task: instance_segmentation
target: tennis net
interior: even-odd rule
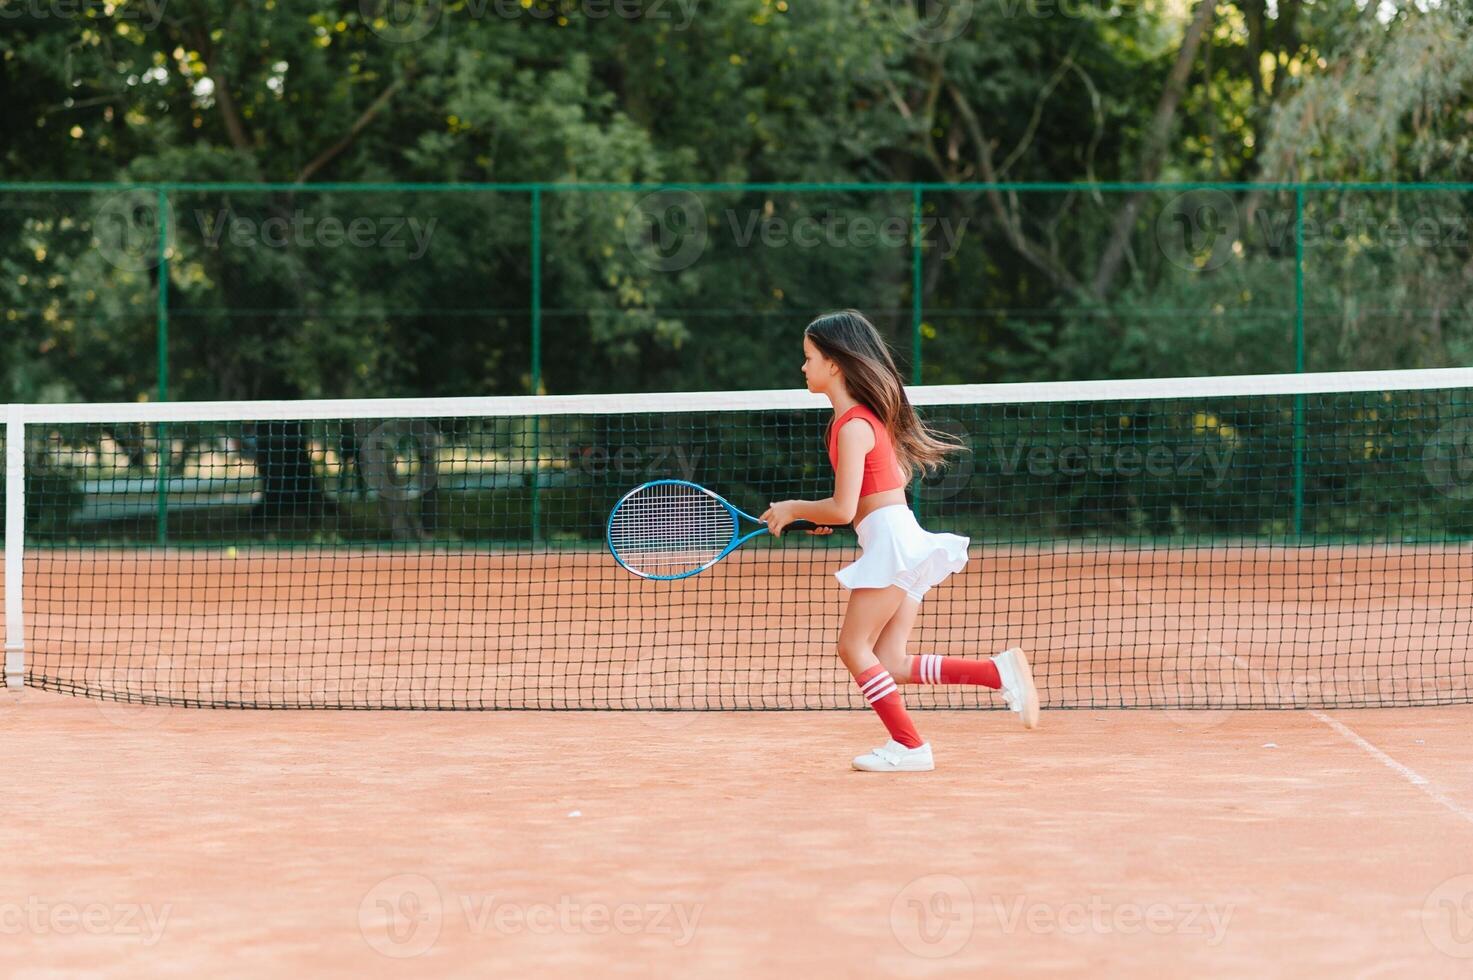
[[[823,708],[863,706],[834,652],[846,596],[831,574],[858,553],[853,532],[756,540],[703,574],[676,582],[644,581],[619,568],[602,546],[609,508],[645,480],[682,477],[712,488],[752,514],[776,499],[826,497],[833,485],[824,450],[827,403],[802,391],[459,399],[10,406],[7,417],[6,630],[10,681],[97,698],[189,705],[298,708]],[[910,651],[982,657],[1015,643],[1029,649],[1046,707],[1264,708],[1441,704],[1470,701],[1473,568],[1473,369],[910,389],[922,416],[971,447],[946,471],[910,488],[923,526],[971,536],[971,563],[926,597]],[[1000,707],[987,689],[912,687],[906,698],[917,707]]]

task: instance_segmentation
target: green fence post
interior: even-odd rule
[[[531,360],[530,371],[531,391],[534,396],[541,393],[541,185],[532,187],[531,196]],[[531,534],[534,546],[540,537],[540,415],[532,418]]]
[[[158,400],[162,403],[169,401],[168,354],[168,320],[169,248],[168,195],[167,186],[159,186],[157,193],[156,206],[157,236],[158,240],[156,337],[157,349]],[[167,498],[170,455],[168,423],[160,422],[156,430],[158,450],[156,469],[156,542],[160,547],[167,544],[168,503]]]
[[[923,218],[921,184],[912,185],[912,229],[911,252],[912,278],[911,328],[912,340],[912,360],[911,383],[916,386],[922,384],[922,335],[923,301],[922,295],[923,279],[922,224]],[[918,475],[913,482],[911,496],[915,513],[919,519],[922,513],[923,479]]]
[[[922,295],[923,281],[922,225],[923,218],[921,185],[914,185],[912,196],[912,385],[922,384],[922,337],[923,299]]]
[[[1305,307],[1304,284],[1304,239],[1303,230],[1304,208],[1304,192],[1302,185],[1295,189],[1295,373],[1305,372]],[[1305,418],[1306,397],[1303,393],[1295,395],[1294,412],[1294,497],[1293,526],[1296,539],[1303,534]]]

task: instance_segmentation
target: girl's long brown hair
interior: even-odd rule
[[[856,310],[846,310],[820,315],[807,326],[805,334],[824,356],[838,364],[843,372],[845,384],[851,396],[875,413],[887,428],[899,462],[908,481],[917,467],[927,474],[944,465],[948,455],[966,448],[959,440],[928,427],[920,420],[909,401],[889,347],[873,324]]]

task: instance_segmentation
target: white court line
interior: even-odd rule
[[[1400,775],[1436,802],[1467,821],[1473,824],[1473,813],[1445,795],[1424,777],[1409,767],[1399,762],[1363,738],[1341,722],[1319,711],[1310,711],[1313,716],[1353,743],[1359,746],[1376,759]]]

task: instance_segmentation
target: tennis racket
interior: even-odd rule
[[[709,568],[747,541],[769,532],[766,525],[706,488],[687,481],[664,479],[646,483],[630,491],[615,505],[609,517],[606,534],[609,550],[618,563],[633,574],[649,579],[674,580],[689,577]],[[814,530],[819,526],[801,519],[788,524],[785,530]],[[739,521],[744,520],[760,526],[744,534]]]

